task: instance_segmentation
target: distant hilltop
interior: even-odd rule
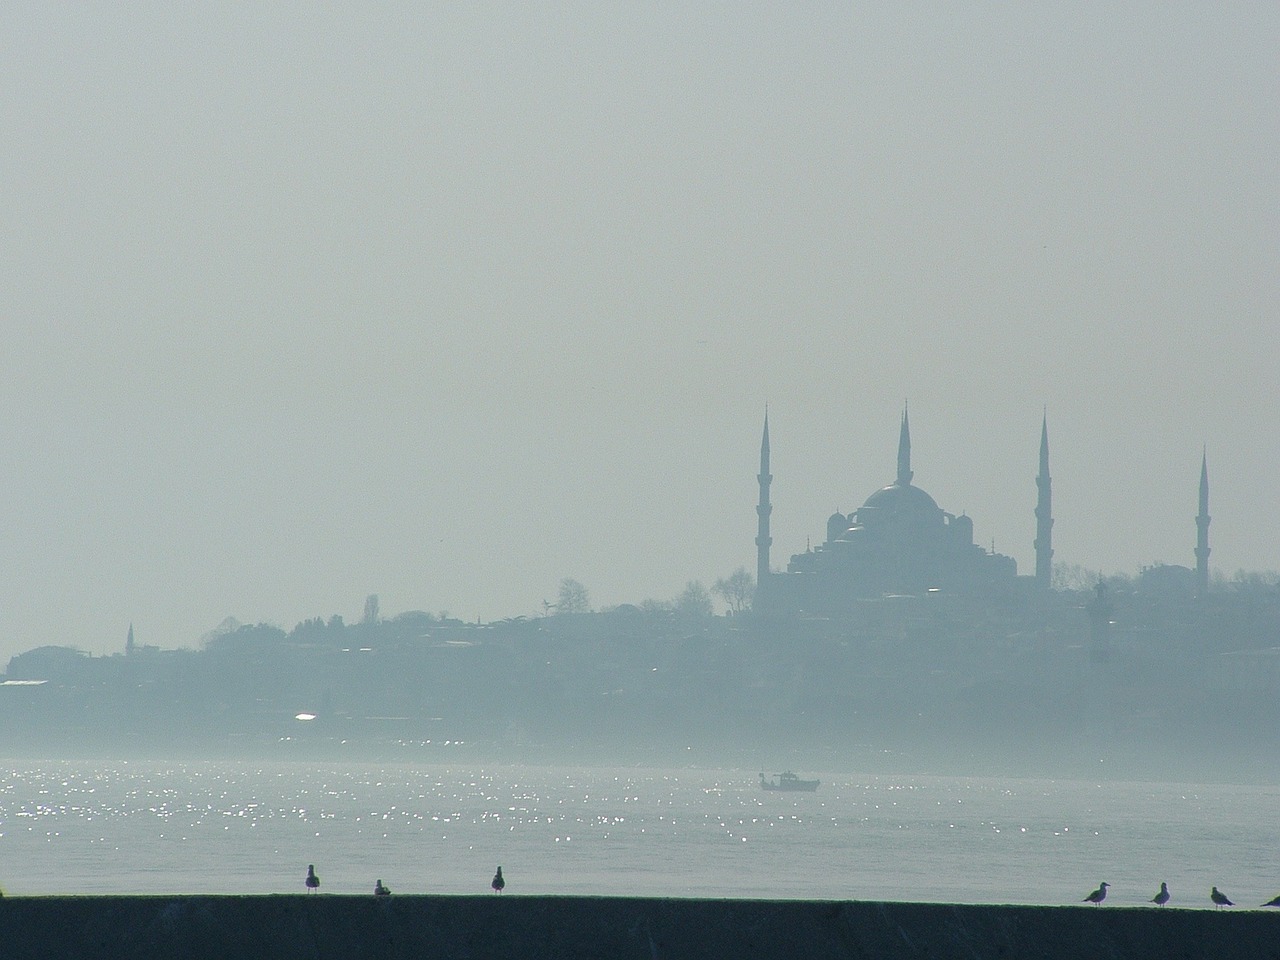
[[[705,606],[640,605],[476,624],[417,612],[347,624],[339,617],[307,619],[289,631],[270,625],[243,625],[210,638],[201,650],[164,650],[136,642],[129,653],[93,657],[67,647],[41,647],[12,658],[0,690],[0,721],[14,742],[34,751],[178,747],[245,752],[311,749],[342,755],[358,747],[409,758],[464,745],[496,756],[654,758],[687,748],[756,765],[760,757],[795,758],[858,747],[878,756],[960,758],[983,754],[1067,761],[1102,755],[1141,764],[1209,757],[1245,770],[1270,754],[1269,734],[1280,720],[1280,587],[1267,576],[1220,583],[1203,599],[1168,586],[1180,578],[1156,566],[1133,578],[1112,577],[1089,589],[1043,591],[1033,603],[1001,603],[942,591],[867,598],[835,618],[808,614],[712,615]]]

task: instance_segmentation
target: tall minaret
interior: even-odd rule
[[[769,490],[772,479],[769,461],[770,455],[768,417],[768,412],[766,407],[760,455],[760,471],[758,475],[759,489],[759,502],[757,507],[758,521],[758,534],[756,540],[758,554],[757,575],[757,590],[763,590],[770,571],[769,553],[772,540],[769,530],[770,513],[772,509],[769,497]]]
[[[1051,481],[1049,467],[1049,453],[1047,433],[1047,411],[1042,422],[1042,432],[1039,457],[1039,473],[1036,479],[1038,494],[1037,505],[1034,512],[1037,520],[1036,537],[1034,544],[1036,555],[1036,582],[1047,589],[1051,584],[1053,551],[1052,544]]]
[[[896,485],[905,486],[910,485],[913,473],[910,467],[910,441],[907,409],[905,404],[901,424]]]
[[[1207,594],[1209,575],[1208,560],[1210,553],[1208,530],[1211,519],[1208,512],[1209,490],[1207,468],[1207,450],[1202,455],[1202,466],[1199,487],[1199,512],[1196,518],[1197,532],[1197,546],[1195,550],[1196,564],[1196,596],[1203,597]]]

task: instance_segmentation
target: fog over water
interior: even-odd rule
[[[752,560],[755,453],[765,402],[774,422],[775,562],[803,549],[833,508],[849,510],[892,477],[894,433],[904,397],[912,403],[916,480],[947,509],[974,517],[975,537],[1031,567],[1038,422],[1047,405],[1053,442],[1057,559],[1111,571],[1190,559],[1199,455],[1207,443],[1213,484],[1213,564],[1226,571],[1277,567],[1268,507],[1280,498],[1272,342],[1277,303],[1277,6],[1262,2],[1230,7],[966,4],[961,7],[719,7],[475,3],[447,11],[390,3],[348,9],[210,2],[196,8],[11,3],[5,17],[1,216],[5,224],[0,412],[6,545],[0,564],[0,659],[46,642],[117,651],[130,621],[146,644],[189,645],[226,616],[291,625],[309,616],[357,616],[365,594],[379,592],[386,612],[420,609],[488,620],[537,612],[565,575],[583,581],[597,606],[674,596],[691,578],[709,582]]]

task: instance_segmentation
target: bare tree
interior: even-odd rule
[[[711,595],[705,586],[699,581],[689,581],[684,589],[674,602],[674,609],[677,615],[690,618],[703,618],[712,616],[713,610]]]
[[[1273,570],[1251,571],[1239,569],[1229,583],[1232,590],[1239,592],[1257,593],[1273,591],[1280,583],[1280,574]]]
[[[1052,563],[1051,585],[1054,590],[1063,591],[1091,591],[1104,576],[1100,571],[1086,568],[1079,564],[1073,564],[1060,561]]]
[[[755,588],[755,580],[745,567],[741,566],[727,578],[718,579],[712,587],[712,592],[723,599],[728,605],[731,612],[735,614],[739,614],[750,609]]]
[[[585,613],[591,611],[588,591],[582,583],[572,578],[563,578],[560,584],[556,612],[561,614]]]

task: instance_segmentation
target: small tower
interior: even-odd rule
[[[909,426],[907,409],[905,404],[901,424],[896,484],[900,486],[909,486],[913,475],[910,465],[910,445]]]
[[[135,651],[135,646],[134,631],[132,623],[130,623],[126,640],[125,652],[126,656],[132,656]]]
[[[1036,528],[1036,538],[1034,543],[1036,558],[1036,581],[1042,588],[1049,588],[1052,580],[1052,531],[1053,521],[1051,509],[1051,481],[1049,467],[1049,454],[1047,432],[1047,412],[1042,421],[1042,431],[1039,456],[1039,471],[1036,481],[1038,492],[1037,506],[1034,511],[1037,523]]]
[[[1208,559],[1210,554],[1208,531],[1211,519],[1208,512],[1209,492],[1207,468],[1207,451],[1202,451],[1202,466],[1199,485],[1199,512],[1196,518],[1197,534],[1197,545],[1194,552],[1196,559],[1196,597],[1203,597],[1207,594],[1209,577]]]
[[[757,568],[757,591],[764,591],[770,568],[770,548],[772,541],[770,534],[770,515],[772,510],[769,491],[772,478],[770,471],[770,456],[768,412],[766,407],[760,455],[760,470],[758,475],[759,489],[759,502],[757,506],[758,522],[758,533],[756,539],[758,557]]]

